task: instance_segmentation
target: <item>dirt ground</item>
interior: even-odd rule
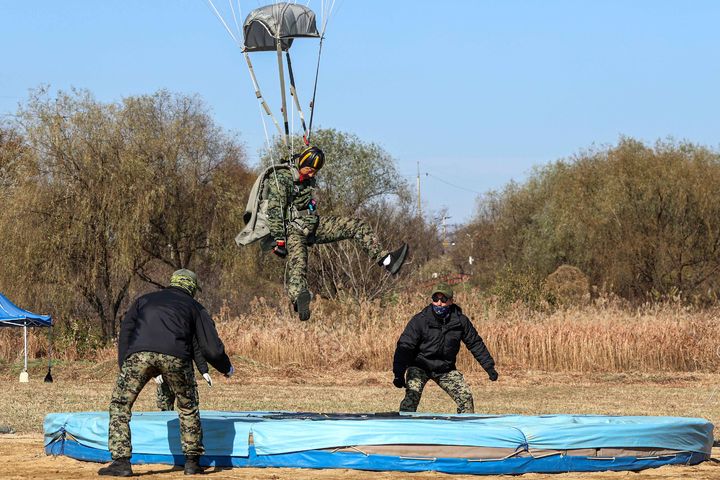
[[[101,464],[79,461],[66,457],[45,456],[41,434],[13,435],[0,435],[0,478],[7,480],[22,479],[55,480],[69,478],[77,480],[98,477],[96,473]],[[431,472],[417,473],[395,472],[368,472],[353,470],[270,469],[236,468],[235,469],[209,470],[209,478],[215,479],[302,480],[332,480],[336,479],[357,480],[363,479],[394,480],[408,479],[413,480],[447,479],[452,480],[466,480],[471,478],[496,479],[507,479],[509,476],[486,476],[450,475]],[[597,479],[610,480],[632,478],[643,480],[664,480],[686,478],[709,480],[720,478],[720,448],[713,450],[713,459],[696,466],[669,466],[641,471],[637,473],[627,472],[574,473],[560,474],[527,474],[517,477],[524,480]],[[133,467],[136,475],[149,479],[186,478],[180,468],[173,468],[166,465],[141,465]]]
[[[499,414],[513,413],[530,415],[557,413],[628,415],[668,415],[706,418],[716,424],[720,421],[720,375],[663,373],[651,374],[556,374],[545,372],[504,371],[499,382],[490,383],[485,376],[468,376],[475,398],[476,412]],[[15,375],[0,376],[0,432],[8,426],[18,433],[0,435],[0,479],[76,479],[95,478],[100,464],[44,455],[41,423],[48,412],[106,411],[115,375],[113,366],[75,364],[54,370],[55,383],[42,383],[43,371],[31,372],[31,383],[19,384]],[[200,380],[201,408],[223,410],[279,410],[329,412],[378,412],[396,410],[402,394],[390,384],[389,372],[324,372],[320,374],[290,367],[274,371],[247,369],[229,380],[217,378],[211,389]],[[433,473],[369,472],[346,470],[273,469],[237,469],[211,470],[211,478],[284,480],[335,479],[468,479],[472,476]],[[638,472],[569,473],[565,474],[524,474],[521,479],[610,479],[631,478],[652,479],[720,479],[720,449],[714,449],[712,460],[696,466],[670,466]],[[429,385],[418,410],[428,412],[454,412],[454,404],[437,386]],[[145,465],[135,467],[136,474],[150,478],[185,478],[182,472],[165,465]],[[155,410],[153,388],[145,388],[136,405],[135,411]],[[716,445],[720,434],[715,431]]]

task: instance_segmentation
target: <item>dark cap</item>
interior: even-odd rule
[[[434,288],[431,293],[431,296],[435,294],[436,293],[440,293],[444,295],[448,298],[453,298],[453,292],[454,294],[452,287],[448,284],[444,282],[437,284]]]

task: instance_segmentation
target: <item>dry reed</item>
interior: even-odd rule
[[[597,301],[591,306],[566,308],[550,313],[531,312],[520,306],[504,309],[471,291],[457,293],[456,300],[473,322],[496,360],[499,369],[519,369],[580,372],[716,371],[720,365],[716,338],[720,338],[720,309],[695,309],[676,304],[657,304],[631,308],[614,301]],[[424,296],[405,294],[393,305],[381,306],[377,303],[338,302],[319,299],[313,304],[313,318],[308,322],[299,322],[290,310],[279,311],[261,298],[255,299],[248,314],[236,315],[226,306],[215,317],[219,332],[230,355],[237,361],[252,364],[259,367],[322,370],[350,369],[378,371],[391,369],[395,342],[410,317],[426,304]],[[0,360],[17,362],[22,353],[22,331],[16,329],[0,332]],[[43,356],[47,350],[47,338],[43,331],[33,331],[29,337],[29,351],[31,358]],[[482,369],[463,348],[458,361],[458,369],[476,373]],[[71,341],[53,357],[69,361],[83,359]],[[115,357],[115,348],[111,345],[84,356],[88,360],[107,360]]]

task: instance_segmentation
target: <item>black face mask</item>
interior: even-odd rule
[[[450,311],[450,305],[449,305],[440,306],[432,304],[433,313],[438,317],[443,318],[447,317]]]

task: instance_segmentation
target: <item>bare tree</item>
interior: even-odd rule
[[[10,248],[18,272],[22,271],[35,288],[67,308],[66,314],[84,315],[79,300],[96,315],[103,340],[115,337],[119,314],[126,303],[134,280],[138,277],[158,285],[163,284],[169,270],[193,264],[201,268],[231,242],[237,207],[251,177],[244,166],[242,147],[215,127],[199,99],[160,92],[149,96],[131,97],[118,104],[102,104],[85,91],[61,92],[53,99],[39,89],[19,114],[31,155],[22,156],[26,170],[36,169],[36,174],[24,176],[8,202],[14,215],[12,230],[0,233],[0,242]]]

